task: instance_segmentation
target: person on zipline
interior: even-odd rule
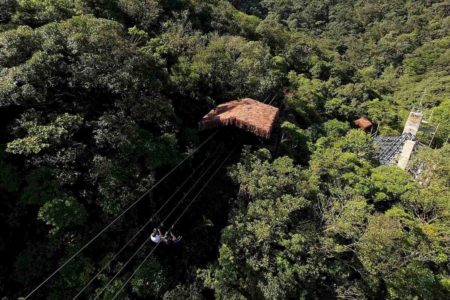
[[[178,236],[178,237],[173,234],[171,230],[173,229],[169,229],[161,239],[166,245],[173,245],[177,244],[181,241],[182,237],[183,236]]]
[[[154,229],[151,235],[151,240],[155,243],[157,244],[161,242],[161,241],[165,243],[166,245],[177,244],[181,241],[182,237],[183,236],[180,236],[176,237],[172,232],[170,228],[164,235],[161,234],[161,230],[158,228],[154,228]]]
[[[161,232],[159,228],[154,228],[153,233],[152,231],[151,238],[152,242],[156,243],[156,244],[160,243],[162,234],[161,233]]]

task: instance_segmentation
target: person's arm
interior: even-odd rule
[[[165,243],[166,244],[168,244],[169,243],[167,237],[165,236],[161,236],[161,241]]]

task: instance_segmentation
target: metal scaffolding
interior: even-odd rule
[[[398,156],[402,150],[404,145],[406,141],[415,141],[415,136],[411,133],[404,133],[400,136],[387,137],[383,136],[375,136],[375,142],[378,148],[377,158],[382,165],[396,165]]]

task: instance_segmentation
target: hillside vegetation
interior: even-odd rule
[[[264,142],[236,130],[224,129],[138,205],[44,285],[29,299],[72,299],[196,167],[204,171],[199,161],[217,154],[221,162],[237,143],[237,151],[174,230],[184,236],[181,245],[158,248],[119,295],[121,299],[450,299],[450,19],[449,0],[231,0],[0,0],[0,258],[0,297],[15,299],[25,296],[152,185],[197,148],[211,134],[197,131],[197,122],[215,105],[234,99],[249,97],[280,107],[280,116],[273,138]],[[410,110],[420,109],[438,130],[433,140],[427,131],[417,136],[422,143],[432,147],[420,147],[410,165],[422,169],[416,178],[395,166],[379,166],[372,136],[353,127],[353,121],[362,116],[374,121],[380,135],[399,136]],[[133,243],[83,293],[81,299],[92,299],[114,277],[100,299],[111,299],[153,247],[149,242],[120,276],[113,277],[173,205],[156,217],[138,242]],[[240,135],[244,135],[243,147],[237,142]]]

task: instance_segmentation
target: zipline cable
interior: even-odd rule
[[[149,236],[140,246],[118,271],[106,284],[96,295],[93,300],[98,299],[98,298],[103,292],[114,280],[140,251],[143,247],[147,244],[151,237],[151,235],[149,235]],[[188,191],[180,200],[175,207],[178,207],[180,203],[184,201],[187,197],[203,178],[207,173],[214,165],[215,163],[219,158],[217,156],[205,171],[196,181],[191,187]],[[168,216],[169,216],[173,213],[174,209],[171,210],[171,211],[162,222],[163,223],[167,220]]]
[[[269,105],[271,105],[274,100],[275,100],[277,96],[276,92],[274,96],[272,99],[268,104]],[[265,101],[264,100],[264,102],[265,102]]]
[[[103,292],[114,280],[123,270],[148,242],[150,240],[151,236],[150,234],[149,236],[125,263],[119,270],[107,283],[97,294],[94,299],[98,299],[98,298]],[[184,196],[180,199],[175,207],[178,207],[180,203],[184,201],[190,193],[198,184],[201,180],[212,167],[218,159],[220,157],[216,157],[209,167],[205,170],[205,171],[197,180]],[[174,209],[172,209],[162,222],[163,223],[166,221],[169,216],[173,213]]]
[[[170,229],[174,227],[184,215],[210,182],[215,176],[232,154],[235,150],[239,143],[234,146],[232,150],[222,162],[216,170],[210,177],[200,190],[195,196],[188,204],[179,216],[171,226]],[[119,289],[113,297],[112,300],[116,299],[121,292],[129,282],[140,269],[144,264],[147,260],[153,253],[159,245],[161,243],[157,243],[148,254],[138,266],[131,275]],[[163,222],[168,218],[181,202],[181,200],[172,210]],[[142,247],[149,241],[150,237],[139,247],[137,251],[138,253]],[[269,106],[273,102],[276,97],[276,94],[269,103]],[[270,98],[270,94],[263,102],[264,103]],[[137,253],[132,256],[134,257]],[[241,138],[240,142],[243,140]]]
[[[179,163],[158,181],[153,185],[146,190],[137,200],[127,207],[127,208],[105,227],[92,238],[82,247],[69,258],[59,267],[28,294],[28,295],[24,297],[25,300],[30,297],[46,283],[54,276],[60,271],[70,262],[83,251],[99,237],[114,224],[124,215],[141,201],[155,188],[163,181],[169,176],[194,154],[216,135],[218,131],[215,131],[202,143],[190,153]]]
[[[237,143],[215,171],[210,177],[206,183],[189,203],[171,226],[170,228],[173,228],[179,221],[188,210],[191,205],[192,205],[209,183],[215,176],[225,163],[231,156],[236,150],[237,146],[241,143],[243,139],[241,139],[238,144]]]
[[[155,245],[147,255],[138,266],[131,275],[119,289],[114,295],[112,299],[110,300],[113,300],[117,298],[118,296],[128,283],[140,269],[144,264],[147,260],[153,253],[160,244],[162,242],[159,242],[159,243]]]
[[[173,228],[175,226],[188,210],[189,208],[195,201],[200,195],[209,183],[215,176],[236,149],[237,145],[233,148],[233,149],[221,163],[219,166],[202,187],[194,197],[188,204],[182,212],[171,226],[170,228]],[[161,243],[157,243],[148,254],[129,277],[125,282],[114,295],[112,299],[113,300],[117,298],[121,292],[129,282],[140,269],[144,264],[147,260],[153,253],[159,245]],[[144,247],[143,246],[142,244],[140,248]]]
[[[77,299],[99,276],[128,246],[154,219],[167,205],[175,196],[186,184],[196,173],[205,163],[212,155],[208,155],[197,167],[182,183],[176,190],[158,209],[147,221],[144,225],[142,225],[138,231],[125,243],[119,251],[115,253],[111,259],[93,276],[90,280],[73,298],[73,300]],[[214,155],[218,152],[216,151]]]

